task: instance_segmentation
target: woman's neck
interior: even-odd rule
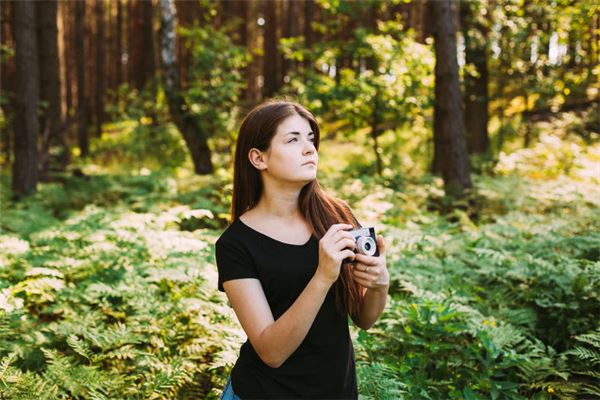
[[[301,189],[293,188],[294,189],[270,190],[264,187],[262,196],[254,210],[256,213],[274,218],[288,220],[296,220],[303,217],[299,209],[298,200]]]

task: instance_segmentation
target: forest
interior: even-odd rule
[[[600,399],[600,3],[596,0],[11,0],[0,2],[0,399],[218,399],[246,337],[224,293],[218,291],[214,243],[230,222],[234,150],[242,118],[260,102],[278,97],[304,104],[317,118],[321,133],[318,179],[326,191],[349,203],[363,226],[373,226],[385,237],[390,284],[386,307],[374,326],[366,331],[350,323],[360,399]]]

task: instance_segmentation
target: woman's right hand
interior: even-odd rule
[[[356,244],[352,235],[347,231],[354,227],[349,224],[333,224],[319,242],[319,263],[316,274],[318,275],[329,284],[333,284],[338,278],[340,271],[342,261],[347,258],[354,259],[355,255],[354,250]]]

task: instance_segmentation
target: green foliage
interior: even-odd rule
[[[197,121],[204,126],[202,131],[214,134],[232,131],[239,98],[239,94],[245,83],[242,79],[241,71],[249,61],[249,56],[244,48],[235,46],[225,31],[217,30],[210,27],[194,27],[187,28],[180,27],[179,31],[183,38],[185,45],[191,50],[192,60],[188,78],[189,86],[185,94],[190,113],[198,117]]]
[[[550,133],[543,133],[536,144],[530,148],[521,149],[508,154],[501,151],[498,162],[493,171],[502,174],[518,173],[523,176],[546,179],[559,177],[564,175],[592,183],[600,184],[600,177],[592,167],[600,157],[600,144],[586,146],[581,139],[577,140],[573,138],[566,140]]]
[[[227,171],[219,169],[214,177],[175,176],[169,171],[136,176],[106,175],[66,179],[63,184],[43,184],[37,194],[17,204],[3,202],[0,253],[0,395],[11,398],[215,398],[237,356],[244,335],[223,295],[217,293],[213,243],[227,219],[232,186]],[[475,211],[442,215],[431,206],[431,198],[442,192],[441,179],[424,176],[420,181],[405,180],[396,184],[384,178],[326,179],[328,187],[350,202],[362,223],[373,225],[386,237],[391,284],[388,306],[376,325],[367,332],[353,327],[361,398],[383,399],[442,398],[571,399],[581,392],[593,397],[597,391],[598,323],[600,304],[598,187],[564,177],[554,181],[538,181],[514,176],[474,177],[479,201]]]
[[[89,205],[80,210],[70,210],[63,221],[55,220],[52,226],[33,229],[25,225],[8,224],[12,231],[22,229],[23,233],[2,236],[0,279],[0,373],[0,397],[41,399],[76,398],[104,399],[119,398],[216,398],[209,388],[224,384],[223,369],[228,368],[241,339],[236,333],[224,338],[225,333],[231,331],[232,311],[223,304],[223,298],[214,294],[215,277],[212,246],[207,245],[215,240],[214,234],[202,229],[189,232],[180,230],[181,223],[192,210],[182,205],[164,209],[152,207],[153,212],[137,213],[115,204]],[[142,181],[151,192],[157,183],[157,176]],[[135,186],[128,186],[126,197],[135,197]],[[41,196],[28,199],[30,204],[45,201]],[[169,194],[157,190],[154,195],[164,198]]]
[[[130,120],[123,121],[108,125],[101,139],[91,140],[90,152],[93,156],[93,161],[107,168],[121,169],[125,165],[136,170],[144,168],[154,170],[180,167],[187,159],[187,149],[182,137],[171,124],[157,125],[150,125],[146,117],[141,117],[141,121],[137,123]]]

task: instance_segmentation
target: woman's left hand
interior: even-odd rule
[[[372,289],[389,288],[389,276],[386,263],[386,251],[384,239],[381,235],[377,235],[377,245],[379,253],[379,256],[369,256],[357,253],[353,265],[352,273],[355,281],[366,288]]]

